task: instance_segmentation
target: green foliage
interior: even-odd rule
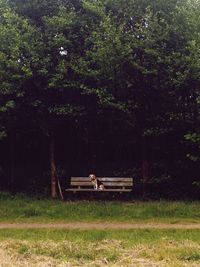
[[[191,140],[193,142],[199,142],[200,140],[200,134],[196,133],[190,133],[185,135],[186,140]]]
[[[0,127],[0,140],[1,140],[7,136],[6,131],[4,127]]]
[[[160,182],[165,177],[175,177],[170,172],[170,160],[174,153],[172,149],[167,148],[168,153],[164,152],[162,147],[165,142],[176,143],[176,152],[181,148],[182,154],[176,153],[177,161],[180,161],[180,154],[187,162],[187,155],[197,167],[198,160],[196,151],[199,147],[199,119],[200,51],[199,19],[200,9],[199,0],[172,0],[165,2],[160,0],[140,1],[124,0],[73,1],[67,0],[33,1],[11,0],[7,1],[1,0],[0,5],[0,140],[13,132],[27,131],[27,126],[32,130],[47,133],[51,130],[63,129],[68,125],[79,125],[80,133],[87,133],[85,144],[89,142],[92,148],[97,133],[98,143],[106,143],[102,136],[102,127],[106,128],[105,136],[115,141],[116,151],[129,146],[134,150],[138,149],[137,140],[148,140],[146,149],[149,155],[155,155],[157,161],[164,155],[169,164],[164,167],[161,175],[157,173],[151,173],[152,177],[160,177]],[[194,182],[188,178],[190,185]],[[182,177],[180,173],[176,178]],[[95,159],[95,154],[90,157]],[[172,172],[176,173],[176,167]]]

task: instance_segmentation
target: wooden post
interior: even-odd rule
[[[62,200],[64,200],[63,194],[62,191],[60,184],[60,182],[58,178],[57,179],[59,192]]]
[[[57,196],[57,179],[56,172],[55,155],[55,145],[54,134],[53,130],[50,130],[49,138],[50,152],[50,165],[51,181],[51,195],[54,200]]]

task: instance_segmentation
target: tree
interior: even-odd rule
[[[55,140],[54,138],[57,126],[67,123],[77,117],[82,117],[85,109],[84,103],[85,99],[84,89],[81,85],[81,80],[77,81],[79,77],[76,67],[76,63],[80,58],[84,56],[85,39],[90,33],[90,27],[95,21],[95,16],[91,17],[86,17],[87,7],[86,2],[82,3],[76,2],[60,2],[60,7],[57,6],[57,2],[53,1],[47,5],[43,13],[41,5],[45,3],[29,2],[24,5],[10,1],[18,12],[34,23],[37,28],[37,32],[36,37],[37,43],[33,50],[34,54],[32,58],[31,66],[32,74],[29,80],[24,83],[24,87],[26,87],[26,102],[33,122],[42,129],[49,138],[49,143],[51,174],[51,188],[53,198],[57,197],[57,179],[55,157]],[[30,13],[30,8],[34,10],[40,10],[39,14]]]
[[[30,59],[32,56],[32,51],[34,44],[34,36],[35,30],[26,19],[22,18],[10,9],[8,6],[4,5],[1,9],[0,28],[0,101],[1,105],[0,112],[1,137],[6,137],[8,134],[10,141],[10,180],[13,187],[14,180],[14,145],[16,133],[20,121],[26,118],[21,111],[24,99],[25,93],[23,86],[23,84],[32,74],[30,63]]]
[[[165,2],[158,0],[139,1],[125,0],[87,0],[31,1],[1,0],[0,17],[0,104],[0,137],[10,136],[10,155],[14,154],[15,133],[22,137],[22,131],[26,132],[27,128],[38,131],[48,139],[52,198],[57,196],[57,169],[55,152],[59,140],[57,136],[64,131],[67,133],[70,154],[74,150],[71,140],[77,140],[75,145],[79,155],[87,161],[93,171],[106,153],[112,158],[122,161],[128,157],[139,170],[145,193],[147,185],[161,184],[167,182],[181,184],[183,176],[186,183],[191,183],[188,173],[193,171],[185,154],[190,158],[196,159],[195,152],[199,145],[199,45],[199,1],[191,0],[172,0]],[[134,171],[124,169],[124,175]],[[37,139],[33,132],[32,138]],[[81,144],[80,150],[77,143]],[[195,168],[199,168],[197,163]]]

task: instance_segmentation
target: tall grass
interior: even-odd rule
[[[12,197],[8,195],[0,196],[0,222],[10,221],[14,222],[55,221],[104,221],[123,222],[146,221],[159,221],[175,223],[178,222],[199,222],[200,218],[200,202],[169,202],[165,201],[149,202],[123,202],[115,201],[111,202],[103,201],[66,201],[68,202],[55,201],[47,199],[39,199],[29,198],[23,195]]]

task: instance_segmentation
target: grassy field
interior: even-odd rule
[[[6,194],[0,193],[0,222],[49,222],[53,221],[68,222],[72,221],[93,222],[139,222],[143,221],[175,223],[182,223],[186,222],[195,223],[200,222],[200,202],[169,202],[165,201],[145,202],[119,202],[115,201],[111,202],[101,201],[66,201],[68,202],[55,201],[44,199],[40,200],[26,197],[22,195],[20,196],[12,197]]]
[[[100,266],[121,266],[126,267],[130,266],[147,267],[180,267],[187,266],[189,267],[200,266],[200,231],[196,230],[128,230],[124,231],[108,230],[100,231],[94,230],[90,231],[74,230],[5,230],[0,230],[0,266],[5,266],[9,267],[13,266],[34,267],[56,266],[60,267],[75,266]]]
[[[0,231],[0,266],[7,267],[76,267],[80,266],[87,267],[102,267],[106,266],[125,267],[185,267],[200,267],[200,230],[163,230],[159,229],[133,230],[85,230],[25,229],[4,229]],[[163,201],[151,202],[83,201],[68,201],[64,202],[45,199],[30,198],[20,195],[13,197],[4,193],[0,193],[0,222],[4,223],[9,222],[56,222],[125,222],[134,223],[161,222],[174,224],[179,223],[200,223],[200,202],[171,202]]]

